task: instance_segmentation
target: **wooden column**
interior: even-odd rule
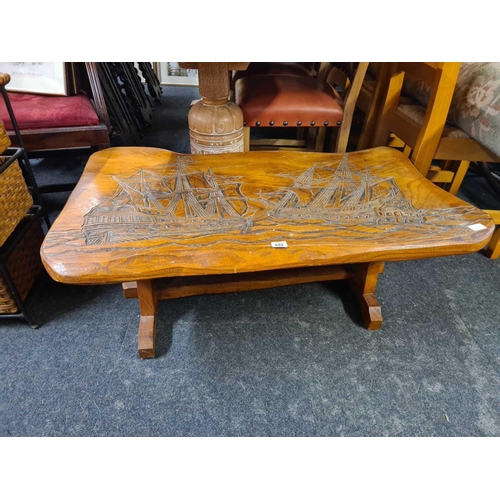
[[[243,115],[240,108],[234,102],[230,102],[230,71],[234,69],[246,69],[249,63],[205,62],[197,63],[179,63],[182,68],[198,69],[199,91],[202,99],[191,106],[188,117],[190,133],[191,153],[196,154],[217,154],[244,151],[243,130]]]

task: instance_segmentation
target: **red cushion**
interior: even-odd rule
[[[280,126],[286,125],[291,126],[318,127],[329,126],[338,127],[343,119],[343,104],[341,98],[330,85],[315,78],[299,76],[283,75],[255,75],[238,79],[235,85],[235,100],[242,110],[244,120],[248,126],[254,127],[258,121],[260,126],[267,127],[271,125]]]
[[[98,125],[100,121],[88,97],[84,95],[68,96],[44,96],[29,94],[9,92],[9,97],[18,125],[21,130],[26,129],[34,129],[68,127]],[[7,130],[13,130],[12,124],[3,99],[0,99],[0,121],[3,121]]]

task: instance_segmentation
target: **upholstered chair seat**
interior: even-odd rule
[[[307,76],[313,77],[314,75],[311,65],[306,65],[302,63],[292,62],[254,62],[249,64],[248,68],[243,71],[238,71],[233,74],[233,83],[243,77],[255,75],[284,75]]]
[[[331,148],[340,153],[346,150],[356,101],[369,63],[350,63],[347,70],[334,63],[320,63],[316,76],[291,74],[255,74],[244,76],[236,80],[234,87],[235,103],[242,109],[244,125],[244,147],[247,152],[251,147],[302,149],[321,151],[325,149],[327,128],[335,130],[330,135]],[[296,138],[254,138],[250,139],[250,130],[256,128],[296,128]]]
[[[98,116],[87,96],[83,95],[76,95],[71,97],[47,96],[9,92],[9,98],[17,120],[20,130],[29,129],[60,128],[65,127],[88,126],[99,125],[100,121]],[[0,120],[3,121],[7,130],[13,130],[11,121],[3,99],[0,103]]]
[[[301,77],[290,75],[256,75],[240,78],[236,83],[236,103],[242,108],[245,126],[254,127],[264,126],[321,127],[330,126],[339,127],[343,118],[343,108],[341,98],[331,85],[315,78]]]

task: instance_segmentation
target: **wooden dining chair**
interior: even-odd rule
[[[0,84],[7,92],[4,99],[0,99],[0,120],[4,122],[8,134],[14,146],[19,147],[16,133],[11,118],[12,110],[15,115],[26,151],[32,156],[43,156],[43,152],[52,151],[72,150],[83,148],[102,149],[110,146],[110,122],[100,83],[97,77],[94,63],[85,63],[85,80],[88,84],[86,91],[82,91],[78,95],[66,96],[53,96],[14,92],[9,92],[10,75],[0,74]]]
[[[412,62],[410,63],[385,63],[385,78],[378,82],[379,87],[385,87],[382,92],[384,96],[383,103],[379,110],[375,134],[369,146],[373,147],[387,145],[398,147],[402,146],[418,170],[429,179],[456,196],[471,162],[500,162],[500,157],[471,137],[449,120],[450,106],[453,98],[461,64],[445,62]],[[488,253],[492,258],[497,258],[500,252],[499,236],[500,227],[489,246]],[[498,225],[500,221],[497,211],[489,211]],[[413,97],[413,102],[408,104],[408,97]],[[407,100],[402,102],[403,95]]]
[[[232,78],[233,83],[243,77],[258,75],[276,75],[280,74],[300,76],[308,76],[312,77],[316,76],[316,70],[313,63],[281,62],[251,62],[245,70],[233,71]]]
[[[379,114],[376,130],[371,146],[387,145],[394,139],[391,134],[402,141],[410,155],[412,161],[421,173],[437,184],[449,184],[448,190],[453,194],[457,193],[464,176],[471,161],[499,162],[500,158],[447,120],[460,68],[460,63],[413,63],[386,63],[392,65],[384,102]],[[416,101],[412,104],[401,104],[402,91],[407,80],[407,87],[413,85],[421,95],[427,96],[428,104]],[[434,166],[432,162],[440,162],[439,166]]]
[[[317,76],[282,74],[256,74],[240,77],[235,83],[235,102],[243,111],[245,152],[251,149],[277,149],[281,148],[304,149],[324,151],[326,129],[337,130],[333,151],[345,153],[356,101],[369,63],[358,63],[343,71],[336,63],[323,63],[318,67]],[[289,138],[251,139],[251,129],[258,128],[288,128],[307,129],[316,132],[312,137],[295,139]]]
[[[356,105],[356,114],[361,115],[361,119],[363,124],[356,139],[355,150],[361,150],[369,148],[371,144],[376,130],[377,122],[382,105],[383,107],[388,81],[390,68],[389,64],[371,62],[368,67],[360,92]]]

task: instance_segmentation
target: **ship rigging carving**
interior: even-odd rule
[[[216,175],[209,169],[199,171],[192,167],[194,162],[191,157],[180,156],[175,163],[162,166],[162,175],[142,169],[131,177],[126,178],[112,177],[118,187],[112,196],[91,209],[84,217],[82,231],[87,244],[115,243],[160,238],[179,241],[185,244],[195,244],[194,239],[213,235],[230,236],[235,241],[241,239],[255,244],[276,236],[277,232],[293,229],[294,238],[317,236],[342,237],[342,231],[349,231],[350,237],[375,238],[382,234],[397,231],[418,233],[418,237],[435,236],[436,231],[443,233],[463,223],[463,216],[467,208],[417,209],[403,194],[393,178],[378,176],[379,166],[359,168],[350,164],[346,153],[337,165],[330,163],[316,163],[300,174],[275,174],[279,177],[290,179],[286,185],[280,180],[281,187],[264,186],[254,199],[245,196],[242,191],[244,176]]]
[[[263,197],[263,201],[268,207],[268,214],[271,219],[321,223],[363,224],[373,226],[384,224],[421,224],[425,222],[424,211],[414,208],[409,200],[404,197],[392,177],[378,177],[372,174],[369,167],[362,171],[352,171],[348,161],[348,155],[344,155],[338,167],[334,168],[329,164],[315,164],[294,180],[293,184],[279,191]],[[272,204],[268,202],[277,196],[278,200]]]
[[[232,177],[216,177],[209,169],[204,172],[190,171],[189,167],[194,161],[189,157],[179,157],[176,163],[167,165],[173,169],[169,175],[161,176],[142,169],[134,176],[124,179],[113,176],[119,187],[112,197],[93,208],[84,217],[83,231],[87,244],[128,241],[153,238],[162,238],[181,237],[233,232],[247,232],[251,224],[251,220],[243,217],[248,210],[248,204],[240,189],[240,183]]]

